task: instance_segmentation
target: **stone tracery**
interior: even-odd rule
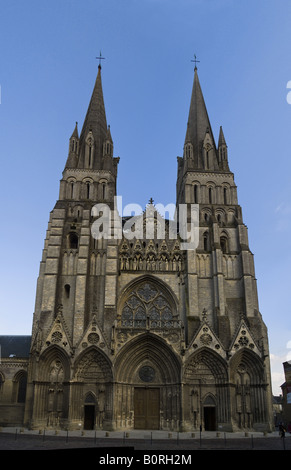
[[[120,327],[133,328],[175,328],[179,327],[180,323],[171,305],[164,292],[158,287],[153,285],[153,283],[146,281],[131,291],[124,303],[122,310],[120,322]]]

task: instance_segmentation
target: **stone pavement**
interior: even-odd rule
[[[291,450],[291,435],[287,433],[284,439],[280,438],[278,432],[265,434],[261,432],[238,432],[234,433],[212,432],[193,433],[182,433],[162,431],[140,431],[136,430],[108,432],[104,431],[57,431],[47,430],[33,431],[21,428],[10,428],[2,427],[0,433],[0,450],[56,450],[89,449],[103,452],[107,449],[124,450],[129,449],[139,451],[155,452],[161,450],[169,451],[218,450]]]

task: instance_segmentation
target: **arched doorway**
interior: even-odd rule
[[[205,431],[214,431],[217,429],[216,410],[216,405],[214,399],[210,396],[208,396],[204,401],[203,405],[203,409],[204,427]]]
[[[181,416],[180,363],[172,349],[161,337],[148,332],[128,342],[122,349],[117,357],[114,367],[116,379],[115,396],[115,417],[118,428],[153,429],[164,429],[175,430],[179,429]]]
[[[228,377],[226,364],[219,354],[210,349],[205,347],[196,352],[191,355],[186,363],[183,376],[184,387],[183,388],[184,394],[183,398],[184,418],[184,427],[189,430],[198,430],[201,425],[203,429],[210,431],[216,430],[220,423],[228,423],[230,420],[230,403],[228,387]]]
[[[85,399],[84,408],[84,429],[87,430],[92,430],[95,428],[96,408],[96,399],[92,393],[88,393]]]
[[[66,353],[58,346],[54,345],[46,350],[40,358],[39,363],[39,380],[35,382],[34,396],[38,398],[33,402],[32,426],[40,426],[56,428],[61,428],[67,426],[68,422],[68,416],[69,384],[70,370],[69,359]]]
[[[73,377],[71,394],[73,406],[71,412],[71,424],[77,427],[80,422],[83,422],[84,429],[110,429],[112,426],[112,410],[113,406],[112,399],[112,386],[113,379],[111,365],[105,354],[96,347],[93,346],[86,349],[76,360],[74,366],[75,372]]]
[[[241,348],[233,357],[230,363],[230,375],[232,386],[232,399],[234,403],[234,429],[246,429],[261,428],[267,424],[267,416],[268,416],[266,395],[267,391],[267,382],[265,376],[265,370],[263,362],[255,353],[245,348]]]

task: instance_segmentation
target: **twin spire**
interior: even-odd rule
[[[66,167],[71,168],[79,168],[104,169],[113,170],[114,163],[113,154],[113,143],[111,135],[110,128],[107,124],[103,94],[101,76],[101,66],[99,62],[97,77],[80,136],[78,136],[77,122],[70,141],[69,155],[67,161]],[[184,171],[206,170],[217,171],[229,171],[226,142],[221,127],[218,142],[218,148],[216,148],[215,141],[200,84],[197,71],[196,63],[195,61],[194,78],[186,134],[184,148]]]

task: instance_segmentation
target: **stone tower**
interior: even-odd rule
[[[177,194],[177,215],[183,206],[190,224],[193,206],[199,215],[195,248],[186,249],[181,236],[173,236],[172,221],[166,220],[151,200],[143,214],[133,219],[118,216],[115,205],[118,158],[113,158],[113,143],[106,117],[99,65],[97,78],[80,136],[76,127],[70,139],[68,156],[60,186],[59,199],[51,213],[38,279],[28,376],[25,423],[33,428],[46,427],[101,429],[146,429],[195,430],[202,426],[205,430],[272,429],[271,386],[267,331],[259,311],[253,257],[249,248],[247,232],[238,203],[234,174],[229,170],[227,145],[221,127],[217,148],[215,142],[195,66],[194,80],[183,157],[178,157]],[[107,220],[110,236],[99,235]]]

